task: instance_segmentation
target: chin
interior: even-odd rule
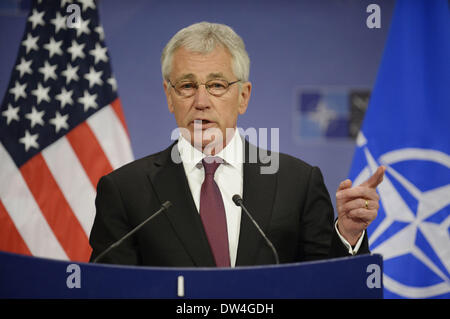
[[[218,153],[222,150],[223,146],[223,145],[222,141],[217,141],[213,139],[209,139],[211,140],[202,140],[201,146],[202,148],[203,153],[207,154],[208,155],[214,155]]]

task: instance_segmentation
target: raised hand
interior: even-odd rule
[[[352,246],[355,245],[362,233],[376,217],[379,207],[379,197],[376,191],[376,187],[382,182],[386,167],[380,166],[370,178],[359,186],[352,187],[352,182],[348,179],[343,181],[339,186],[336,193],[336,203],[338,214],[338,226],[339,232]]]

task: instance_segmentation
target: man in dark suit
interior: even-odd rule
[[[167,199],[173,205],[168,212],[159,215],[118,247],[104,256],[101,262],[122,264],[179,267],[236,266],[270,264],[275,262],[272,252],[249,219],[232,201],[233,194],[241,195],[245,205],[278,251],[280,262],[285,263],[369,253],[365,229],[376,217],[379,199],[375,189],[384,176],[384,168],[380,167],[368,181],[354,188],[349,180],[342,182],[336,195],[338,219],[334,221],[333,207],[320,170],[300,160],[281,153],[268,153],[247,142],[237,133],[237,117],[245,112],[250,98],[252,86],[248,81],[249,59],[242,39],[228,26],[203,22],[181,29],[167,44],[161,57],[164,88],[170,112],[174,115],[181,134],[178,140],[164,151],[133,162],[103,177],[98,183],[96,203],[97,211],[90,239],[93,250],[91,260],[161,207]]]

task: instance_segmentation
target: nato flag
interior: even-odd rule
[[[357,185],[368,178],[380,164],[387,167],[385,178],[377,189],[381,199],[378,215],[368,229],[371,252],[382,254],[384,259],[384,271],[383,278],[385,298],[450,298],[450,58],[450,14],[447,0],[399,0],[396,4],[384,53],[373,92],[357,143],[349,178]]]

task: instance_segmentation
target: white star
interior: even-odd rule
[[[72,90],[68,91],[64,87],[61,89],[61,93],[55,96],[57,97],[55,97],[61,104],[61,108],[64,108],[66,104],[72,105],[73,104],[72,95],[73,91]]]
[[[62,70],[61,74],[66,77],[66,84],[69,84],[71,80],[78,81],[79,79],[77,72],[79,68],[79,66],[72,67],[68,62],[67,67],[63,72]]]
[[[26,73],[31,75],[32,74],[31,63],[32,65],[32,60],[27,61],[26,59],[22,57],[21,60],[20,64],[17,65],[16,68],[20,73],[20,78]]]
[[[94,56],[95,60],[95,64],[96,64],[100,61],[106,62],[108,61],[107,52],[107,48],[101,46],[100,43],[97,42],[94,49],[90,51],[89,50],[90,55]]]
[[[42,25],[43,27],[44,23],[45,25],[43,17],[45,13],[44,11],[42,12],[38,12],[37,9],[33,9],[32,15],[28,18],[28,22],[29,20],[32,24],[32,29],[33,29],[38,25]]]
[[[90,69],[89,73],[85,74],[84,77],[86,79],[89,81],[89,88],[96,84],[101,85],[103,84],[103,82],[101,78],[103,71],[100,71],[96,72],[94,68],[95,67],[90,67]]]
[[[45,43],[43,47],[49,51],[49,55],[50,59],[54,54],[62,55],[61,44],[62,46],[62,40],[58,41],[55,41],[54,37],[51,37],[49,41],[50,42],[46,44]]]
[[[107,81],[112,87],[112,90],[115,92],[117,89],[117,82],[115,78],[116,77],[111,76]]]
[[[76,29],[77,33],[77,37],[80,37],[81,34],[86,33],[88,36],[91,32],[91,29],[90,31],[88,24],[89,26],[90,21],[89,19],[85,20],[82,20],[80,17],[80,22],[79,26]]]
[[[84,104],[84,110],[85,112],[89,110],[89,108],[93,108],[95,109],[98,107],[96,102],[95,101],[97,94],[95,94],[91,95],[86,89],[84,92],[84,96],[79,98],[78,101],[79,103]]]
[[[25,132],[25,136],[19,139],[19,142],[25,145],[25,151],[27,151],[32,147],[37,149],[39,148],[39,144],[37,142],[38,134],[35,134],[31,135],[27,129]]]
[[[58,133],[61,128],[63,128],[67,130],[69,127],[67,123],[68,118],[68,114],[62,115],[57,111],[56,110],[55,118],[50,119],[49,122],[53,125],[55,126],[55,132]]]
[[[83,12],[89,8],[94,9],[95,9],[95,5],[94,0],[78,0],[78,2],[82,3],[82,8],[83,6],[82,10]]]
[[[65,8],[66,4],[69,4],[73,2],[73,0],[61,0],[61,7],[64,8]]]
[[[79,44],[74,40],[72,40],[72,46],[67,49],[67,50],[71,55],[72,61],[73,61],[78,57],[80,57],[82,60],[85,56],[83,49],[85,45],[83,42],[83,44]]]
[[[19,121],[19,117],[18,113],[20,108],[18,107],[20,106],[14,107],[10,104],[8,104],[8,109],[2,112],[2,115],[6,117],[7,122],[8,126],[13,120]]]
[[[12,94],[14,94],[14,101],[16,101],[21,97],[26,98],[26,94],[25,91],[27,84],[28,83],[20,84],[17,80],[15,83],[15,87],[10,89],[9,92]]]
[[[50,20],[51,22],[55,27],[55,34],[59,32],[60,29],[66,29],[66,17],[61,15],[59,11],[58,11],[55,18]]]
[[[39,103],[43,100],[50,102],[50,98],[48,94],[50,89],[50,87],[43,87],[41,83],[38,83],[38,87],[34,90],[33,89],[32,94],[36,96],[37,100],[37,104],[41,104]]]
[[[43,117],[45,113],[43,110],[38,112],[34,106],[32,106],[32,111],[29,113],[25,114],[25,118],[29,119],[31,122],[30,124],[32,129],[36,124],[38,124],[44,127],[44,124]]]
[[[104,30],[102,26],[100,25],[98,26],[94,29],[96,33],[97,32],[99,34],[99,38],[102,42],[104,39]]]
[[[44,82],[45,82],[50,78],[54,79],[55,80],[57,79],[56,72],[57,65],[50,65],[48,61],[45,61],[44,66],[38,69],[40,73],[42,73],[44,77]]]
[[[25,39],[22,43],[26,48],[26,53],[28,54],[30,50],[38,50],[38,46],[37,44],[39,37],[39,36],[34,37],[30,34],[27,34],[27,39]]]

